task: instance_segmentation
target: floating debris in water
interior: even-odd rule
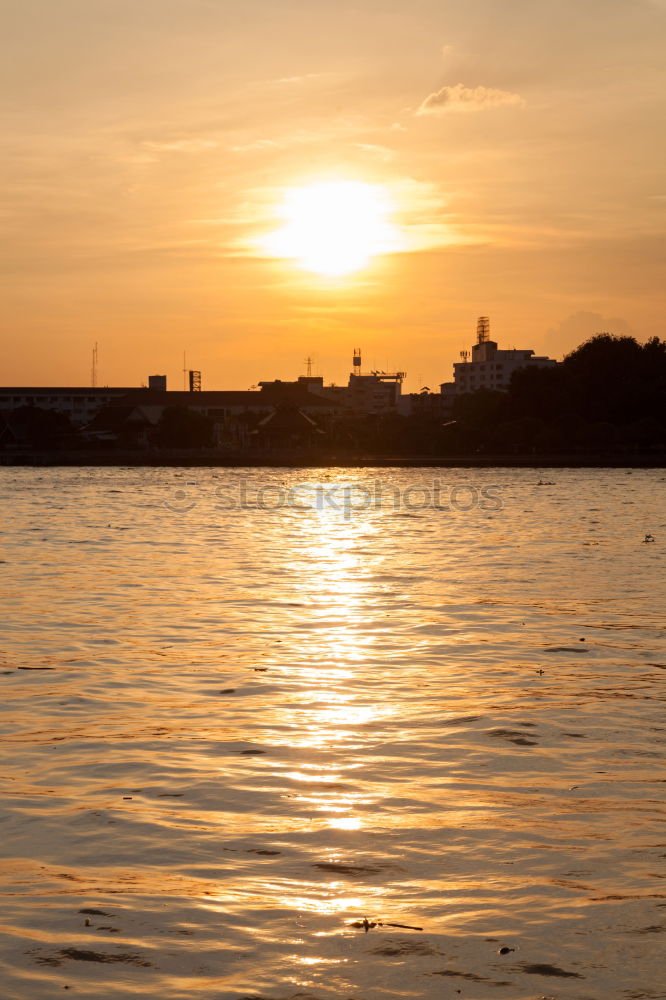
[[[411,925],[405,925],[400,923],[386,922],[378,921],[379,925],[382,926],[398,928],[403,929],[408,929],[418,931],[423,931],[422,927]]]
[[[384,920],[370,921],[365,916],[362,920],[354,921],[349,925],[359,929],[363,928],[365,933],[376,927],[388,927],[418,931],[423,931],[422,927],[411,925],[406,925],[401,923],[382,921]]]
[[[377,923],[369,921],[364,917],[362,921],[355,921],[350,925],[356,928],[363,928],[366,934],[370,929],[377,927]]]

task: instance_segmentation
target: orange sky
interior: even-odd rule
[[[381,0],[25,0],[3,6],[3,211],[3,384],[89,384],[92,346],[99,342],[99,384],[138,385],[152,373],[167,373],[171,388],[182,387],[182,358],[203,371],[204,388],[247,388],[261,379],[303,375],[308,354],[327,381],[346,381],[353,347],[362,347],[365,367],[404,368],[409,390],[449,379],[459,351],[471,344],[478,314],[490,315],[492,335],[505,347],[530,347],[557,357],[599,330],[664,337],[664,95],[666,91],[666,1],[658,0]],[[338,179],[361,181],[389,193],[404,249],[375,257],[367,267],[341,278],[327,278],[266,254],[256,241],[276,228],[276,210],[288,189]]]

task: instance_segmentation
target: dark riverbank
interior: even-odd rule
[[[450,467],[611,468],[666,468],[666,453],[605,454],[601,453],[523,454],[412,455],[408,456],[376,455],[328,455],[300,452],[228,452],[215,449],[187,450],[161,449],[148,451],[63,451],[35,452],[21,451],[0,453],[0,466],[33,467],[107,467],[118,466],[141,467],[281,467],[289,468]]]

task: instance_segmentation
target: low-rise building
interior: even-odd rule
[[[57,387],[2,387],[0,391],[0,411],[11,411],[32,406],[61,413],[67,416],[74,426],[82,426],[88,423],[103,407],[135,390],[129,388]]]
[[[213,444],[217,447],[236,449],[255,442],[254,429],[278,410],[292,409],[305,416],[304,426],[310,420],[317,428],[342,409],[335,401],[321,398],[296,383],[268,383],[263,385],[261,391],[247,390],[162,391],[148,388],[134,389],[109,404],[83,430],[84,435],[99,441],[122,442],[126,436],[135,435],[138,445],[147,445],[155,440],[155,432],[166,410],[184,410],[195,413],[211,422]]]
[[[306,391],[312,395],[336,404],[352,415],[380,414],[400,411],[402,384],[405,377],[404,371],[391,373],[378,370],[365,374],[358,371],[350,374],[347,386],[325,385],[322,376],[300,376],[297,381],[285,382],[280,380],[259,382],[262,392],[281,393],[292,393],[296,391]],[[356,368],[360,369],[360,365],[356,365],[356,360],[360,361],[360,353],[356,353],[354,359]]]

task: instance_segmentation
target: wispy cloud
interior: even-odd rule
[[[327,122],[320,122],[316,116],[310,115],[301,117],[299,127],[277,131],[273,137],[252,138],[248,136],[246,141],[236,143],[227,147],[234,154],[252,153],[266,151],[271,152],[287,150],[294,147],[317,145],[322,146],[333,143],[350,142],[358,137],[366,137],[375,133],[383,134],[386,128],[378,126],[362,116],[330,118]],[[353,143],[356,147],[374,155],[386,157],[393,154],[391,150],[379,144],[360,142]]]
[[[240,145],[231,146],[230,151],[234,153],[243,153],[267,150],[274,150],[283,147],[284,143],[279,142],[271,139],[259,139]]]
[[[320,79],[328,74],[318,73],[308,73],[308,74],[284,77],[278,78],[275,82],[279,84],[294,84],[299,85],[311,80]]]
[[[385,146],[369,143],[358,142],[354,144],[356,148],[363,152],[375,157],[384,162],[389,162],[396,156],[393,150]]]
[[[149,150],[157,152],[173,152],[196,153],[215,148],[220,145],[218,141],[200,138],[184,138],[172,141],[145,141],[141,144]]]
[[[498,89],[481,86],[470,88],[460,83],[453,86],[444,86],[439,90],[430,94],[422,103],[416,113],[417,115],[440,114],[449,111],[478,111],[501,106],[525,106],[525,101],[520,95]]]

